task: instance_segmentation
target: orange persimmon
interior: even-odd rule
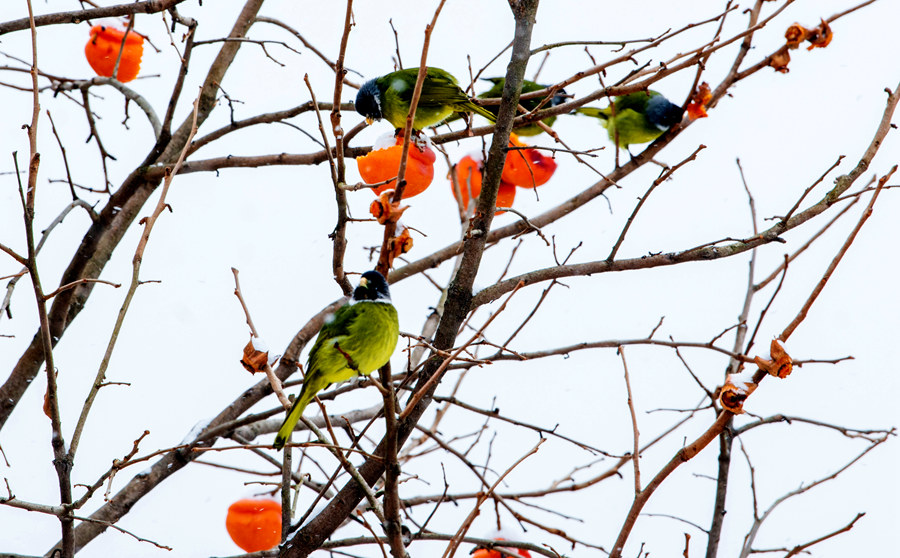
[[[139,74],[143,50],[143,36],[132,30],[125,37],[125,31],[108,25],[96,25],[90,29],[90,38],[85,47],[85,55],[91,67],[98,75],[108,77],[112,76],[124,36],[124,47],[119,64],[117,79],[122,82],[128,82],[134,79]]]
[[[455,165],[456,180],[459,186],[461,197],[461,203],[464,207],[468,206],[469,198],[469,192],[471,191],[473,197],[477,197],[480,193],[482,184],[482,172],[483,162],[474,158],[470,155],[466,155]],[[460,200],[455,191],[453,190],[454,197]],[[451,180],[451,188],[453,189],[453,183]]]
[[[281,537],[281,504],[273,500],[263,499],[243,499],[235,502],[229,507],[226,519],[226,528],[233,541],[246,552],[253,552],[270,549],[279,544]]]
[[[383,182],[397,176],[402,152],[402,137],[398,136],[391,146],[379,147],[382,141],[376,142],[371,152],[356,159],[359,172],[364,181],[369,184]],[[424,192],[433,180],[436,156],[433,150],[427,145],[420,149],[413,141],[409,147],[409,155],[405,175],[406,185],[404,189],[403,198],[409,198]],[[396,185],[396,179],[372,189],[377,195],[388,189],[394,189]]]
[[[480,195],[482,184],[482,163],[467,155],[461,159],[455,168],[457,183],[459,184],[461,199],[458,197],[451,181],[451,189],[454,196],[460,202],[463,207],[468,207],[470,197],[469,192],[476,198]],[[494,207],[511,207],[515,198],[515,184],[505,182],[501,179],[496,201]],[[495,216],[504,213],[504,211],[496,211]]]
[[[526,188],[534,188],[547,182],[555,172],[557,165],[553,159],[544,155],[537,150],[530,149],[513,149],[508,152],[502,173],[501,180]],[[511,133],[509,147],[527,147],[526,144],[520,143],[515,135]]]

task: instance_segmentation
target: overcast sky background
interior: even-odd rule
[[[274,352],[280,352],[309,317],[341,294],[330,276],[334,200],[328,169],[322,166],[242,169],[177,177],[167,200],[175,211],[160,218],[145,255],[141,278],[162,280],[139,288],[110,367],[109,379],[132,385],[101,390],[78,453],[73,482],[91,483],[148,428],[140,453],[171,446],[257,381],[237,364],[248,331],[234,295],[231,267],[237,267],[255,323]],[[882,0],[833,24],[834,42],[825,50],[796,50],[787,76],[765,69],[737,86],[706,119],[695,123],[658,156],[674,165],[703,143],[708,149],[657,190],[640,213],[618,255],[623,258],[686,248],[718,238],[750,236],[752,228],[735,158],[740,157],[761,219],[782,214],[841,155],[847,156],[837,173],[849,172],[870,142],[884,108],[885,92],[900,80],[896,41],[900,3]],[[856,357],[847,363],[798,367],[787,381],[766,380],[748,403],[748,411],[764,416],[783,413],[859,428],[889,428],[898,424],[896,344],[900,306],[896,292],[899,197],[885,190],[871,218],[787,349],[795,359]],[[657,337],[705,342],[733,324],[743,302],[749,254],[715,262],[572,279],[555,288],[534,321],[517,338],[513,348],[530,351],[588,341],[644,337],[666,316]],[[614,453],[630,451],[632,436],[619,357],[610,349],[515,365],[499,364],[470,373],[458,396],[476,405],[548,427]],[[865,510],[853,531],[813,548],[816,558],[881,555],[899,547],[900,449],[892,439],[839,478],[784,505],[762,528],[756,547],[792,547],[838,528]],[[80,556],[198,556],[238,554],[224,530],[224,512],[232,501],[259,491],[236,473],[192,464],[145,497],[119,524],[175,550],[170,553],[111,531],[91,543]],[[531,45],[562,41],[646,38],[717,14],[724,2],[620,2],[615,5],[557,0],[542,2]],[[281,67],[247,44],[223,84],[239,118],[298,105],[310,98],[302,79],[307,72],[320,100],[330,100],[334,77],[321,61],[275,27],[259,24],[250,37],[285,40],[302,54],[270,46]],[[836,434],[797,424],[763,427],[742,439],[753,460],[761,509],[789,490],[832,473],[865,447]],[[434,2],[358,2],[345,65],[370,79],[393,70],[394,41],[388,18],[398,30],[404,67],[418,65],[424,27],[433,15]],[[11,466],[0,462],[0,474],[24,501],[58,503],[48,421],[41,411],[46,378],[40,374],[0,434],[0,442]],[[467,82],[467,53],[477,70],[509,42],[514,24],[506,2],[448,1],[433,33],[428,61]],[[125,291],[99,285],[55,352],[67,442],[102,355]],[[652,439],[681,415],[646,410],[693,408],[703,397],[670,349],[626,349],[643,441]],[[604,259],[637,200],[659,171],[649,164],[602,198],[544,230],[564,254],[583,241],[573,261]],[[610,548],[628,509],[633,482],[629,466],[623,478],[539,503],[584,520],[583,524],[534,511],[534,515],[582,540]],[[758,336],[758,352],[791,320],[858,218],[863,202],[793,266]],[[717,443],[669,478],[644,511],[681,517],[708,528]],[[116,186],[145,157],[153,132],[135,105],[124,130],[121,96],[105,87],[91,106],[103,116],[100,134],[114,156],[109,175]],[[415,260],[457,239],[460,228],[440,158],[431,188],[414,200],[403,221],[422,231],[410,256]],[[338,51],[344,3],[270,1],[260,13],[286,21],[332,59]],[[44,92],[43,109],[51,109],[77,183],[100,185],[99,159],[80,107]],[[144,78],[131,84],[163,114],[178,61],[158,16],[139,16],[136,27],[163,51],[145,47]],[[37,35],[41,70],[80,79],[93,75],[83,55],[89,24],[43,27]],[[250,128],[196,153],[194,158],[318,150],[307,137],[284,125]],[[0,506],[0,551],[41,555],[60,535],[56,518]],[[69,201],[64,172],[49,122],[44,114],[39,125],[41,161],[36,230],[41,230]],[[508,477],[509,490],[543,486],[594,458],[553,439]],[[662,517],[641,517],[625,554],[636,555],[640,541],[653,556],[681,556],[684,531],[692,533],[692,558],[705,552],[705,535],[689,525]],[[556,176],[535,195],[519,189],[515,207],[527,215],[543,212],[595,182],[593,171],[561,155]],[[1,322],[0,370],[10,371],[38,326],[31,287],[23,279],[13,297],[14,319]],[[748,468],[736,445],[721,556],[736,556],[752,516]],[[28,139],[19,126],[31,120],[31,95],[0,87],[4,116],[0,139],[0,171],[12,171],[10,152],[18,150],[20,166],[27,166]],[[748,63],[776,49],[794,20],[811,28],[852,1],[796,1],[775,24],[758,33]],[[53,234],[39,260],[45,290],[56,284],[90,221],[76,210]],[[403,331],[418,332],[438,292],[419,275],[392,287]],[[444,455],[406,469],[424,480],[406,482],[402,494],[441,493],[440,463],[444,463],[455,492],[476,488],[471,473]],[[577,150],[608,146],[593,161],[603,172],[613,169],[614,155],[603,129],[591,119],[562,116],[553,128]],[[199,19],[198,41],[226,35],[242,3],[230,1],[181,4],[180,13]],[[25,252],[15,175],[0,175],[0,242]],[[682,446],[704,430],[714,418],[707,410],[642,458],[644,483]],[[492,470],[501,472],[537,443],[535,434],[500,427],[492,448]],[[758,274],[765,275],[831,217],[825,216],[759,251]],[[380,243],[380,226],[355,223],[348,231],[347,269],[371,269],[367,247]],[[554,83],[592,64],[580,46],[552,54],[539,79]],[[537,302],[544,285],[521,291],[489,337],[503,341]],[[684,350],[687,361],[709,388],[721,383],[725,357],[708,351]],[[127,284],[140,228],[133,226],[101,278]],[[532,529],[525,533],[506,515],[508,533],[576,557],[601,555]],[[551,252],[539,238],[528,236],[510,272],[554,265]],[[655,63],[707,41],[714,29],[705,25],[640,58]],[[197,48],[176,123],[187,117],[191,98],[218,45]],[[482,287],[495,282],[515,242],[508,240],[487,254],[478,281]],[[695,73],[687,71],[666,78],[654,87],[679,104],[686,97]],[[446,437],[476,431],[484,419],[454,409],[443,424]],[[866,176],[884,173],[900,159],[900,139],[892,132]],[[453,532],[473,502],[443,507],[430,528]],[[0,52],[30,59],[27,31],[1,37]],[[337,411],[374,405],[381,397],[369,388],[328,407]],[[705,78],[714,86],[726,74],[736,48],[710,60]],[[256,457],[232,453],[211,458],[255,469],[266,468]],[[352,215],[366,217],[370,192],[350,194]],[[24,2],[0,4],[1,21],[25,16]],[[77,2],[36,2],[37,13],[78,9]],[[487,505],[470,534],[489,534],[494,514]],[[228,106],[219,106],[200,134],[228,123]],[[447,147],[454,161],[482,145],[475,139]],[[360,134],[353,144],[366,146],[388,129],[384,123]],[[415,543],[412,556],[436,555],[444,545]],[[724,37],[744,27],[747,17],[736,12],[729,20]],[[567,89],[580,97],[599,86],[590,78]],[[18,264],[0,256],[0,277],[18,272]],[[504,75],[508,53],[493,64],[484,76]],[[291,121],[315,134],[314,116],[307,114]],[[450,277],[450,262],[430,274],[440,282]],[[619,65],[608,73],[612,83],[633,66]],[[834,173],[808,199],[817,201],[833,181]],[[4,71],[0,81],[26,84],[25,78]],[[756,316],[771,293],[760,294],[750,315]],[[118,475],[114,493],[140,468]],[[591,47],[597,60],[607,59],[611,48]],[[359,122],[358,114],[345,114],[345,130]],[[517,218],[506,214],[494,220],[500,226]],[[395,369],[405,363],[405,353],[396,352]],[[473,460],[484,463],[485,441]],[[253,411],[273,408],[271,397]]]

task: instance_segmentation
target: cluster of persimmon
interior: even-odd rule
[[[85,55],[92,69],[100,76],[112,77],[118,60],[118,71],[115,78],[122,82],[128,82],[136,78],[139,72],[143,53],[143,36],[131,29],[120,29],[113,25],[94,25],[90,31],[90,37],[85,47]]]
[[[280,543],[282,530],[281,519],[281,504],[273,500],[267,499],[242,499],[235,502],[229,507],[226,518],[226,528],[233,541],[246,552],[256,552],[270,549]]]
[[[516,187],[534,188],[548,182],[558,166],[555,160],[519,141],[515,134],[511,134],[496,204],[500,208],[510,208],[515,198]],[[388,134],[378,139],[369,153],[356,159],[360,175],[366,183],[376,185],[372,189],[380,198],[373,203],[372,213],[381,224],[390,218],[391,208],[383,199],[385,191],[395,189],[402,153],[403,135]],[[418,195],[427,189],[433,180],[436,156],[425,139],[425,146],[417,142],[410,142],[406,169],[404,177],[406,182],[403,194],[404,199]],[[466,155],[451,170],[451,185],[454,196],[463,208],[468,207],[470,199],[479,197],[481,190],[483,161],[477,156]]]
[[[501,176],[501,180],[495,204],[497,208],[511,208],[515,198],[516,187],[533,188],[544,184],[551,178],[558,166],[553,158],[546,156],[539,151],[520,142],[515,134],[511,134],[508,151]],[[451,176],[451,187],[455,198],[463,209],[469,207],[469,200],[479,197],[481,191],[483,162],[479,156],[466,155],[456,164]],[[505,211],[500,210],[495,213],[499,215]]]

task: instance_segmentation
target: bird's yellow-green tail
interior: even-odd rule
[[[309,374],[304,382],[301,392],[295,401],[283,424],[280,428],[273,443],[275,449],[282,449],[297,423],[300,419],[306,407],[315,396],[317,392],[326,387],[329,382],[321,382],[315,381],[321,379],[315,374]]]
[[[478,114],[488,119],[492,123],[496,123],[496,116],[485,108],[470,100],[466,107],[473,112]]]
[[[606,126],[606,124],[609,119],[611,113],[608,107],[603,109],[594,107],[583,107],[575,109],[575,113],[593,117],[599,119],[602,125]]]

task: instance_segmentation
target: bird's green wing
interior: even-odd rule
[[[601,109],[590,107],[584,107],[576,109],[576,113],[598,118],[607,129],[610,140],[614,142],[618,139],[618,146],[626,148],[630,145],[644,143],[652,141],[661,135],[662,131],[648,123],[645,114],[648,102],[653,97],[660,94],[655,91],[640,91],[616,97],[612,106]]]
[[[501,97],[503,88],[506,79],[498,76],[493,78],[481,78],[494,84],[486,91],[476,96],[480,99],[495,99]],[[500,105],[487,105],[482,108],[492,113],[495,119]],[[460,119],[463,112],[470,112],[467,110],[455,113],[445,120],[445,123]]]
[[[502,97],[503,89],[505,85],[505,78],[499,77],[492,78],[481,78],[492,83],[492,87],[486,91],[478,95],[478,98],[485,99],[494,99]],[[528,111],[534,111],[544,102],[543,109],[553,105],[551,101],[545,102],[546,97],[537,97],[532,99],[520,100],[520,104]],[[514,131],[520,136],[533,136],[538,135],[544,131],[537,123],[533,123],[517,127]],[[525,94],[545,89],[549,86],[544,85],[528,80],[523,80],[521,94]],[[496,119],[499,109],[499,105],[487,105],[483,107],[492,114]],[[551,116],[540,121],[548,126],[552,126],[556,119],[556,116]]]
[[[428,67],[418,106],[432,107],[436,105],[444,105],[456,103],[468,99],[460,89],[454,77],[444,70]],[[378,78],[376,82],[386,99],[388,106],[397,105],[402,105],[408,108],[411,102],[418,74],[418,67],[397,71]]]
[[[433,68],[429,68],[427,78],[423,83],[422,93],[419,102],[419,106],[426,107],[432,107],[461,104],[470,100],[460,88],[453,76],[446,72]]]
[[[493,98],[501,98],[505,82],[505,78],[499,77],[493,78],[481,78],[492,83],[492,87],[486,91],[478,95],[478,98],[488,99]],[[529,93],[547,88],[548,87],[529,80],[523,80],[521,94]],[[529,110],[533,110],[544,98],[535,98],[522,101],[523,106]]]
[[[481,78],[492,83],[492,87],[486,91],[478,95],[479,98],[498,98],[502,96],[502,92],[505,82],[505,78],[499,77],[492,78]]]
[[[307,377],[322,376],[329,384],[344,381],[358,374],[368,374],[388,361],[396,345],[399,332],[397,313],[395,308],[389,303],[363,301],[341,307],[334,315],[334,319],[323,327],[309,355],[307,369]]]
[[[353,309],[353,305],[345,304],[338,309],[332,316],[326,318],[325,322],[314,344],[309,353],[306,372],[308,375],[318,368],[318,356],[324,344],[330,340],[343,338],[350,334],[350,326],[357,313]]]
[[[438,68],[429,68],[427,78],[424,82],[419,104],[420,108],[433,110],[448,107],[457,112],[474,112],[494,122],[497,118],[490,111],[472,101],[459,86],[455,78],[447,72]]]
[[[649,99],[654,96],[659,95],[659,93],[654,91],[639,91],[637,92],[617,97],[614,102],[614,107],[617,114],[629,109],[642,114],[645,112]]]
[[[355,314],[352,309],[352,305],[348,303],[338,308],[332,316],[326,317],[325,321],[320,331],[319,337],[334,337],[342,335],[346,335],[349,331],[349,325]]]
[[[350,334],[350,327],[354,314],[351,305],[345,304],[336,311],[332,316],[327,318],[308,356],[306,374],[300,393],[295,400],[291,409],[277,434],[273,445],[275,449],[281,449],[311,400],[317,393],[328,386],[333,381],[328,374],[323,374],[320,355],[324,353],[331,340],[344,338]]]
[[[494,84],[488,90],[478,95],[479,99],[494,99],[501,98],[505,84],[505,78],[497,77],[493,78],[482,78]],[[547,87],[529,80],[523,80],[521,94],[537,91]],[[538,107],[543,98],[532,98],[520,102],[524,108],[530,111]],[[483,107],[487,110],[496,115],[499,105],[490,105]]]
[[[546,88],[546,86],[527,80],[523,80],[523,85],[521,90],[521,94],[531,93],[532,92],[541,90]],[[543,102],[546,97],[537,97],[532,99],[528,99],[520,102],[524,108],[530,111],[534,110]],[[545,109],[550,106],[549,100],[544,106]]]
[[[368,374],[388,362],[397,344],[399,327],[396,309],[389,303],[361,301],[343,306],[336,311],[332,319],[325,323],[309,354],[306,373],[301,391],[292,408],[278,432],[273,445],[277,449],[282,448],[307,406],[317,393],[330,384],[345,381],[358,374]]]
[[[614,142],[618,139],[618,146],[627,148],[632,144],[640,144],[650,142],[662,135],[663,131],[649,123],[644,114],[631,109],[624,109],[616,114],[608,123],[607,127],[610,140]]]

